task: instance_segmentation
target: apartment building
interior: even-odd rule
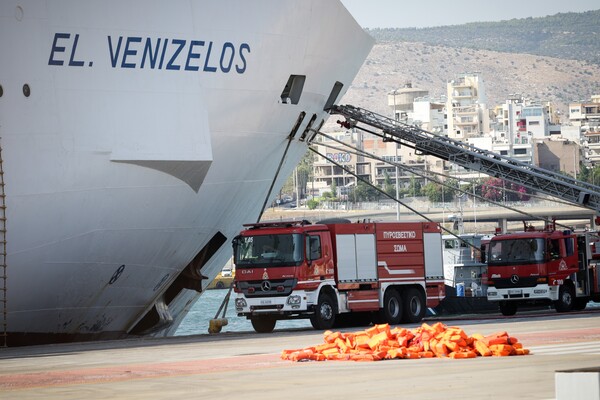
[[[536,140],[535,144],[534,161],[535,165],[548,170],[558,172],[563,172],[576,177],[579,172],[579,167],[581,159],[579,144],[568,139],[548,138]]]
[[[569,119],[572,124],[575,125],[586,128],[591,127],[596,127],[600,126],[600,95],[594,95],[589,102],[584,102],[570,103],[569,108]]]
[[[313,181],[308,183],[308,192],[313,191],[316,197],[330,190],[334,181],[337,188],[337,196],[345,197],[356,184],[357,180],[352,174],[345,171],[346,169],[356,174],[361,178],[379,186],[384,186],[386,177],[395,182],[398,176],[399,188],[408,188],[413,177],[424,183],[424,179],[409,172],[402,168],[397,168],[390,163],[397,163],[421,170],[428,168],[426,160],[433,158],[415,155],[414,150],[408,147],[399,146],[394,142],[385,142],[376,136],[365,134],[360,131],[352,130],[344,132],[338,132],[330,135],[334,140],[323,137],[315,144],[318,152],[326,156],[317,156],[313,164]],[[362,149],[378,158],[373,158],[355,154],[352,150],[341,145],[336,141],[341,141],[351,147]],[[442,166],[441,160],[433,161]],[[331,160],[336,161],[340,166],[335,165]]]
[[[570,103],[569,108],[569,119],[572,125],[580,127],[584,152],[585,160],[588,164],[595,165],[600,165],[600,95],[594,95],[589,102]]]
[[[447,83],[447,98],[430,98],[427,91],[414,87],[408,82],[403,88],[389,92],[387,96],[390,113],[396,120],[416,125],[427,131],[448,136],[480,148],[527,163],[531,163],[547,169],[578,175],[580,160],[600,164],[600,95],[592,97],[591,102],[570,104],[570,119],[573,126],[560,126],[558,115],[551,103],[534,102],[513,94],[502,104],[490,111],[485,108],[485,91],[482,79],[476,74],[464,74]],[[389,163],[396,162],[416,169],[447,173],[459,179],[481,178],[481,175],[433,157],[420,155],[408,146],[399,146],[393,142],[386,142],[375,136],[358,131],[335,132],[336,139],[375,155],[381,160],[356,155],[349,151],[339,151],[340,144],[324,138],[317,144],[319,151],[363,178],[383,188],[386,178],[394,182],[398,178],[400,189],[409,187],[411,180],[416,178],[424,185],[426,180]],[[308,184],[315,190],[315,196],[331,190],[332,182],[337,186],[339,196],[349,192],[356,183],[356,178],[323,157],[318,157],[314,164],[314,181]],[[580,150],[579,128],[582,132],[584,152]]]
[[[485,86],[482,78],[476,73],[466,73],[458,76],[454,79],[447,82],[447,98],[446,107],[448,127],[447,130],[449,137],[462,141],[471,137],[475,137],[480,136],[489,132],[489,116],[486,106],[486,101]]]
[[[415,99],[428,96],[429,92],[423,89],[414,88],[410,82],[408,82],[401,88],[390,91],[387,95],[387,99],[388,105],[391,109],[391,116],[398,121],[406,121],[414,111],[414,103]]]

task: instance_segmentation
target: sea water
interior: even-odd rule
[[[227,294],[228,289],[216,289],[212,290],[207,290],[194,305],[182,322],[174,335],[181,336],[201,334],[207,334],[210,320],[214,318],[218,310]],[[238,317],[235,311],[234,304],[234,297],[232,293],[225,316],[228,320],[228,325],[222,327],[221,332],[252,332],[254,331],[250,321],[243,317]],[[312,328],[309,319],[278,321],[274,330],[296,328]],[[600,303],[589,302],[586,309],[596,309],[600,308]],[[222,317],[222,313],[216,317],[218,318]]]
[[[206,291],[193,306],[178,328],[175,334],[177,336],[181,336],[201,334],[207,334],[210,320],[215,318],[217,312],[227,294],[228,289],[215,289]],[[238,317],[235,311],[234,302],[234,296],[232,292],[225,315],[228,320],[228,324],[222,327],[221,332],[253,332],[254,330],[250,321],[243,317]],[[277,321],[275,330],[295,328],[312,328],[309,319],[301,319],[299,320],[293,320]],[[216,318],[222,318],[222,312]]]

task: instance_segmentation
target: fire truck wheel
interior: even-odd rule
[[[574,293],[572,286],[567,283],[567,284],[560,286],[558,299],[554,305],[557,312],[567,312],[572,310],[575,298]]]
[[[514,301],[501,301],[499,304],[500,312],[505,316],[511,316],[516,314],[518,307],[517,303]]]
[[[335,303],[331,296],[326,293],[321,293],[319,296],[318,303],[315,309],[315,313],[310,317],[310,322],[314,329],[321,330],[331,329],[335,322],[335,309],[336,311]]]
[[[411,323],[415,323],[421,321],[425,314],[426,310],[426,304],[424,294],[419,290],[415,288],[409,288],[405,293],[403,297],[404,301],[404,320]]]
[[[273,331],[276,324],[276,319],[272,317],[268,316],[257,316],[251,318],[251,322],[254,329],[257,333],[269,333]]]
[[[391,325],[399,324],[402,318],[402,299],[400,295],[397,290],[390,288],[385,293],[383,307],[380,311],[381,317],[383,320]]]

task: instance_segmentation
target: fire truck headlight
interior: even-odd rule
[[[297,305],[301,303],[301,296],[299,295],[292,295],[288,297],[286,303],[289,305]]]
[[[497,292],[489,291],[488,292],[488,296],[497,296]]]
[[[247,307],[247,302],[242,298],[237,298],[235,301],[236,310],[237,309],[241,309],[245,307]]]
[[[534,294],[544,294],[548,291],[544,289],[535,289],[534,292]]]

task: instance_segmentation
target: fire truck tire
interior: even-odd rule
[[[258,333],[270,333],[273,331],[276,324],[276,319],[270,316],[256,316],[251,318],[251,322],[254,329]]]
[[[406,322],[415,323],[421,321],[424,316],[426,312],[426,304],[425,297],[422,291],[415,288],[408,288],[405,292],[403,296],[404,304],[403,317]]]
[[[400,295],[396,289],[388,288],[385,293],[383,307],[380,311],[381,319],[391,325],[395,325],[400,323],[402,319],[403,310],[402,303],[402,299]]]
[[[567,283],[567,284],[560,286],[558,299],[555,303],[554,306],[557,312],[567,312],[572,310],[574,303],[575,299],[573,287]]]
[[[500,311],[502,315],[507,316],[511,316],[516,314],[518,307],[518,306],[517,302],[513,301],[501,301],[499,304]]]
[[[319,296],[318,303],[315,309],[315,313],[310,317],[310,322],[314,329],[321,330],[331,329],[335,323],[336,311],[336,307],[335,302],[329,294],[325,293],[321,293]]]

